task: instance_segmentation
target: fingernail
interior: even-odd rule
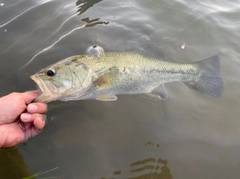
[[[33,104],[29,104],[28,106],[28,110],[32,112],[33,112],[37,111],[38,107],[37,105]]]
[[[25,113],[24,112],[21,116],[22,121],[23,120],[27,120],[26,121],[31,119],[31,114]]]
[[[44,127],[44,122],[41,118],[37,117],[34,122],[34,123],[38,123],[35,125],[37,128],[37,129],[42,130]]]

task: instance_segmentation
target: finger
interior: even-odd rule
[[[38,130],[42,130],[44,128],[45,124],[46,117],[44,114],[41,119],[41,117],[36,117],[33,123],[36,129]],[[42,119],[44,116],[44,120]]]
[[[22,98],[25,102],[27,104],[31,103],[33,100],[39,96],[39,92],[37,91],[26,91],[28,92],[20,93]]]
[[[36,117],[33,122],[28,122],[23,124],[25,124],[24,133],[24,137],[23,141],[26,142],[28,139],[33,137],[37,135],[43,131],[45,124],[45,123],[42,118],[38,117]]]
[[[44,125],[45,125],[46,115],[36,113],[32,114],[26,113],[22,113],[20,117],[21,121],[25,123],[33,123],[36,128],[40,130],[43,129]]]
[[[42,114],[47,112],[47,104],[38,102],[39,103],[30,103],[27,107],[27,112],[32,114],[33,113],[41,113]]]

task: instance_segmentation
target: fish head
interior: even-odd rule
[[[33,75],[29,78],[34,81],[41,92],[41,95],[34,101],[43,102],[49,102],[59,100],[66,101],[79,99],[83,95],[84,95],[87,90],[91,87],[92,83],[93,71],[80,59],[76,59],[77,57],[71,57],[61,61],[44,69]]]

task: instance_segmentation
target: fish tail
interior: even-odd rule
[[[190,82],[187,82],[191,87],[204,94],[209,96],[218,98],[221,97],[223,89],[223,83],[222,79],[220,75],[220,66],[219,57],[217,56],[213,56],[211,57],[198,62],[196,62],[196,64],[200,73],[200,75],[198,79]]]

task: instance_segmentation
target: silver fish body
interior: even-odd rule
[[[36,83],[42,92],[42,94],[36,101],[48,102],[56,100],[68,101],[73,100],[95,99],[105,101],[113,101],[117,100],[116,95],[125,94],[135,94],[150,93],[152,92],[164,99],[167,98],[167,94],[163,86],[164,83],[179,81],[185,82],[192,86],[195,89],[206,95],[214,97],[220,97],[222,92],[223,86],[222,80],[220,76],[219,56],[214,56],[201,61],[190,63],[174,63],[164,61],[135,52],[105,52],[104,54],[98,55],[85,54],[83,55],[70,57],[46,68],[31,77]]]

